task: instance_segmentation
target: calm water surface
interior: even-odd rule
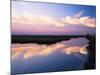
[[[12,44],[12,57],[11,68],[12,74],[16,74],[31,73],[44,72],[61,71],[78,70],[84,69],[84,64],[87,60],[88,56],[88,50],[85,48],[90,45],[87,43],[90,41],[85,38],[73,38],[69,40],[64,40],[64,41],[49,45],[44,44],[42,45],[34,43],[20,44],[21,43]]]

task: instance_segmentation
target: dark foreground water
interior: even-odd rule
[[[85,64],[87,60],[89,55],[88,52],[87,48],[89,45],[89,40],[86,40],[88,39],[81,37],[83,38],[73,38],[69,40],[65,40],[54,44],[49,45],[43,44],[42,45],[34,43],[20,44],[18,43],[12,44],[12,56],[11,67],[11,71],[12,75],[18,74],[35,73],[48,72],[63,71],[80,70],[84,69],[84,64]]]

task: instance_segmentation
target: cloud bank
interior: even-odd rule
[[[89,16],[80,16],[83,14],[83,10],[73,16],[66,16],[62,18],[58,19],[54,18],[55,17],[45,16],[34,16],[30,13],[24,12],[24,13],[20,15],[18,14],[12,15],[12,25],[16,24],[19,25],[20,28],[20,25],[23,25],[21,24],[29,26],[30,24],[31,26],[38,25],[50,26],[53,25],[51,26],[61,27],[69,25],[74,25],[78,26],[76,25],[90,27],[95,28],[96,26],[96,19]]]

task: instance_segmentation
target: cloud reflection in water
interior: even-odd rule
[[[85,38],[74,38],[72,39],[71,39],[67,41],[58,42],[58,43],[50,45],[42,45],[33,43],[27,44],[17,44],[19,43],[15,44],[12,44],[12,59],[16,59],[17,58],[21,55],[23,54],[24,59],[28,59],[34,56],[47,56],[53,53],[58,51],[68,55],[73,54],[79,53],[80,54],[87,54],[86,46],[87,47],[88,46],[88,42],[90,42]]]

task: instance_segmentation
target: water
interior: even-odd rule
[[[90,45],[87,43],[90,41],[85,38],[73,38],[69,40],[64,40],[64,41],[49,45],[43,44],[42,45],[34,43],[20,44],[21,43],[12,44],[12,62],[11,66],[12,74],[16,74],[31,73],[49,72],[59,71],[63,71],[78,70],[84,69],[84,64],[87,60],[88,56],[88,50],[85,48]]]

